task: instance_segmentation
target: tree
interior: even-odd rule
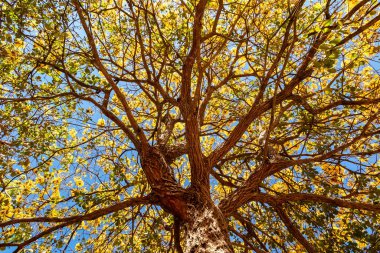
[[[269,1],[247,0],[182,0],[178,1],[124,0],[28,0],[3,0],[1,13],[0,84],[0,209],[1,247],[14,250],[97,252],[343,252],[380,252],[379,160],[380,114],[379,44],[380,2],[373,0]]]

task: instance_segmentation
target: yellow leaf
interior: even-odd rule
[[[82,179],[79,177],[75,177],[74,180],[75,184],[79,187],[83,187],[84,183]]]
[[[105,120],[102,118],[100,118],[97,123],[98,126],[103,127],[105,124]]]

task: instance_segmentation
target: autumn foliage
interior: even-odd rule
[[[0,6],[0,248],[18,252],[31,248],[35,252],[338,252],[380,252],[380,145],[380,3],[376,0],[268,0],[98,0],[2,0]]]

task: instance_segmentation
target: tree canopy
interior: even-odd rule
[[[380,145],[380,3],[376,0],[267,0],[71,0],[1,0],[0,20],[0,248],[17,252],[28,249],[40,252],[363,252],[380,252]]]

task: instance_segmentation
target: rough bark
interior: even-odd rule
[[[157,203],[166,211],[174,216],[176,220],[180,222],[185,230],[184,252],[189,253],[210,253],[214,252],[227,253],[234,252],[230,244],[225,216],[222,213],[219,208],[215,206],[209,195],[209,189],[207,184],[203,185],[196,185],[186,189],[182,188],[175,180],[172,170],[167,162],[167,155],[162,152],[156,147],[148,147],[143,154],[141,164],[152,190],[153,196],[157,199]]]
[[[186,220],[187,212],[187,207],[185,198],[186,196],[186,190],[181,187],[176,181],[173,174],[172,170],[166,161],[164,156],[157,147],[148,147],[142,156],[142,162],[141,160],[142,167],[147,177],[148,182],[152,189],[152,193],[157,197],[158,202],[163,209],[168,212],[182,220]]]
[[[215,207],[205,207],[200,209],[194,208],[189,210],[192,214],[189,214],[189,221],[185,225],[186,229],[185,242],[185,253],[210,253],[214,252],[223,253],[229,253],[233,252],[229,239],[226,224],[223,216],[220,211]]]

